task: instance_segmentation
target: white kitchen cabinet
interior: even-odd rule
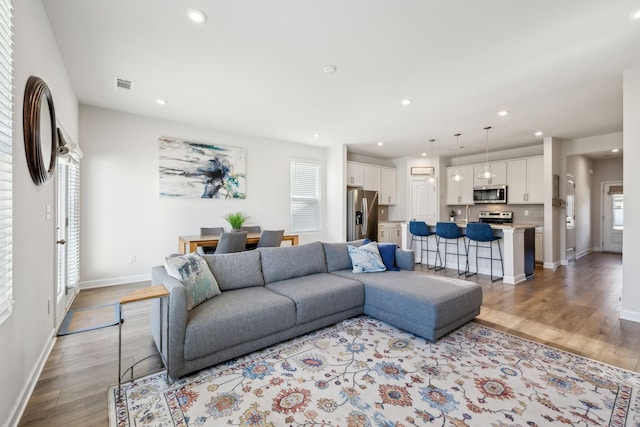
[[[474,185],[475,187],[487,185],[507,185],[507,161],[497,161],[495,162],[488,162],[495,177],[488,179],[484,178],[480,178],[479,175],[485,171],[486,167],[486,163],[476,164],[474,166]]]
[[[473,194],[474,180],[473,176],[474,172],[474,165],[465,165],[467,166],[449,167],[446,170],[447,187],[446,204],[449,205],[466,205],[473,204]],[[459,181],[454,181],[449,178],[455,173],[456,169],[463,178]]]
[[[507,175],[508,179],[508,203],[513,204],[544,204],[544,198],[543,182],[544,174],[544,161],[542,156],[534,157],[510,160],[508,162],[508,171]]]
[[[381,168],[377,166],[369,165],[364,164],[363,168],[364,172],[364,177],[363,186],[364,190],[376,191],[380,192],[381,188]]]
[[[396,184],[397,179],[396,176],[396,168],[380,167],[380,182],[379,201],[379,205],[392,205],[396,204],[396,193],[397,195]]]
[[[364,187],[364,165],[360,163],[351,162],[347,162],[347,186],[358,187]]]
[[[402,231],[400,223],[388,223],[380,222],[378,228],[378,242],[387,243],[393,243],[401,247],[402,241]]]

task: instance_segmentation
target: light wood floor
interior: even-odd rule
[[[640,373],[640,324],[619,320],[622,270],[621,255],[590,254],[554,272],[536,267],[535,277],[519,285],[506,285],[499,282],[491,284],[486,275],[467,279],[482,284],[484,296],[482,311],[476,322]],[[108,426],[106,390],[109,386],[117,383],[117,369],[118,329],[116,326],[58,338],[24,414],[19,426]],[[149,329],[149,302],[139,302],[124,306],[123,343],[123,367],[154,352],[154,348]],[[125,293],[149,284],[136,284],[81,291],[73,304],[73,309],[118,301]],[[157,356],[139,365],[134,374],[143,375],[159,369],[161,360]],[[442,271],[428,274],[456,276],[455,272]]]

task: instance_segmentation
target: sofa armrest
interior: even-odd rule
[[[163,327],[160,331],[160,304],[167,304],[162,300],[156,300],[152,302],[152,333],[157,346],[162,353],[167,366],[168,377],[176,378],[182,375],[175,375],[176,369],[181,370],[184,363],[184,348],[186,329],[188,317],[186,291],[181,282],[167,274],[164,266],[152,267],[152,285],[162,284],[169,291],[168,306],[164,305],[162,312],[163,318],[162,323]],[[162,334],[162,348],[160,348],[160,334]]]
[[[415,254],[413,251],[397,248],[395,253],[396,257],[395,263],[397,267],[403,270],[407,270],[411,271],[415,270]]]

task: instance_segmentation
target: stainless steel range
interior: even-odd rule
[[[511,224],[513,221],[513,211],[480,211],[479,214],[479,222],[483,223],[498,224]]]

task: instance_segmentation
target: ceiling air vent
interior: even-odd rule
[[[116,78],[116,87],[119,89],[130,91],[132,89],[132,85],[133,85],[132,81],[126,80],[127,79]]]

